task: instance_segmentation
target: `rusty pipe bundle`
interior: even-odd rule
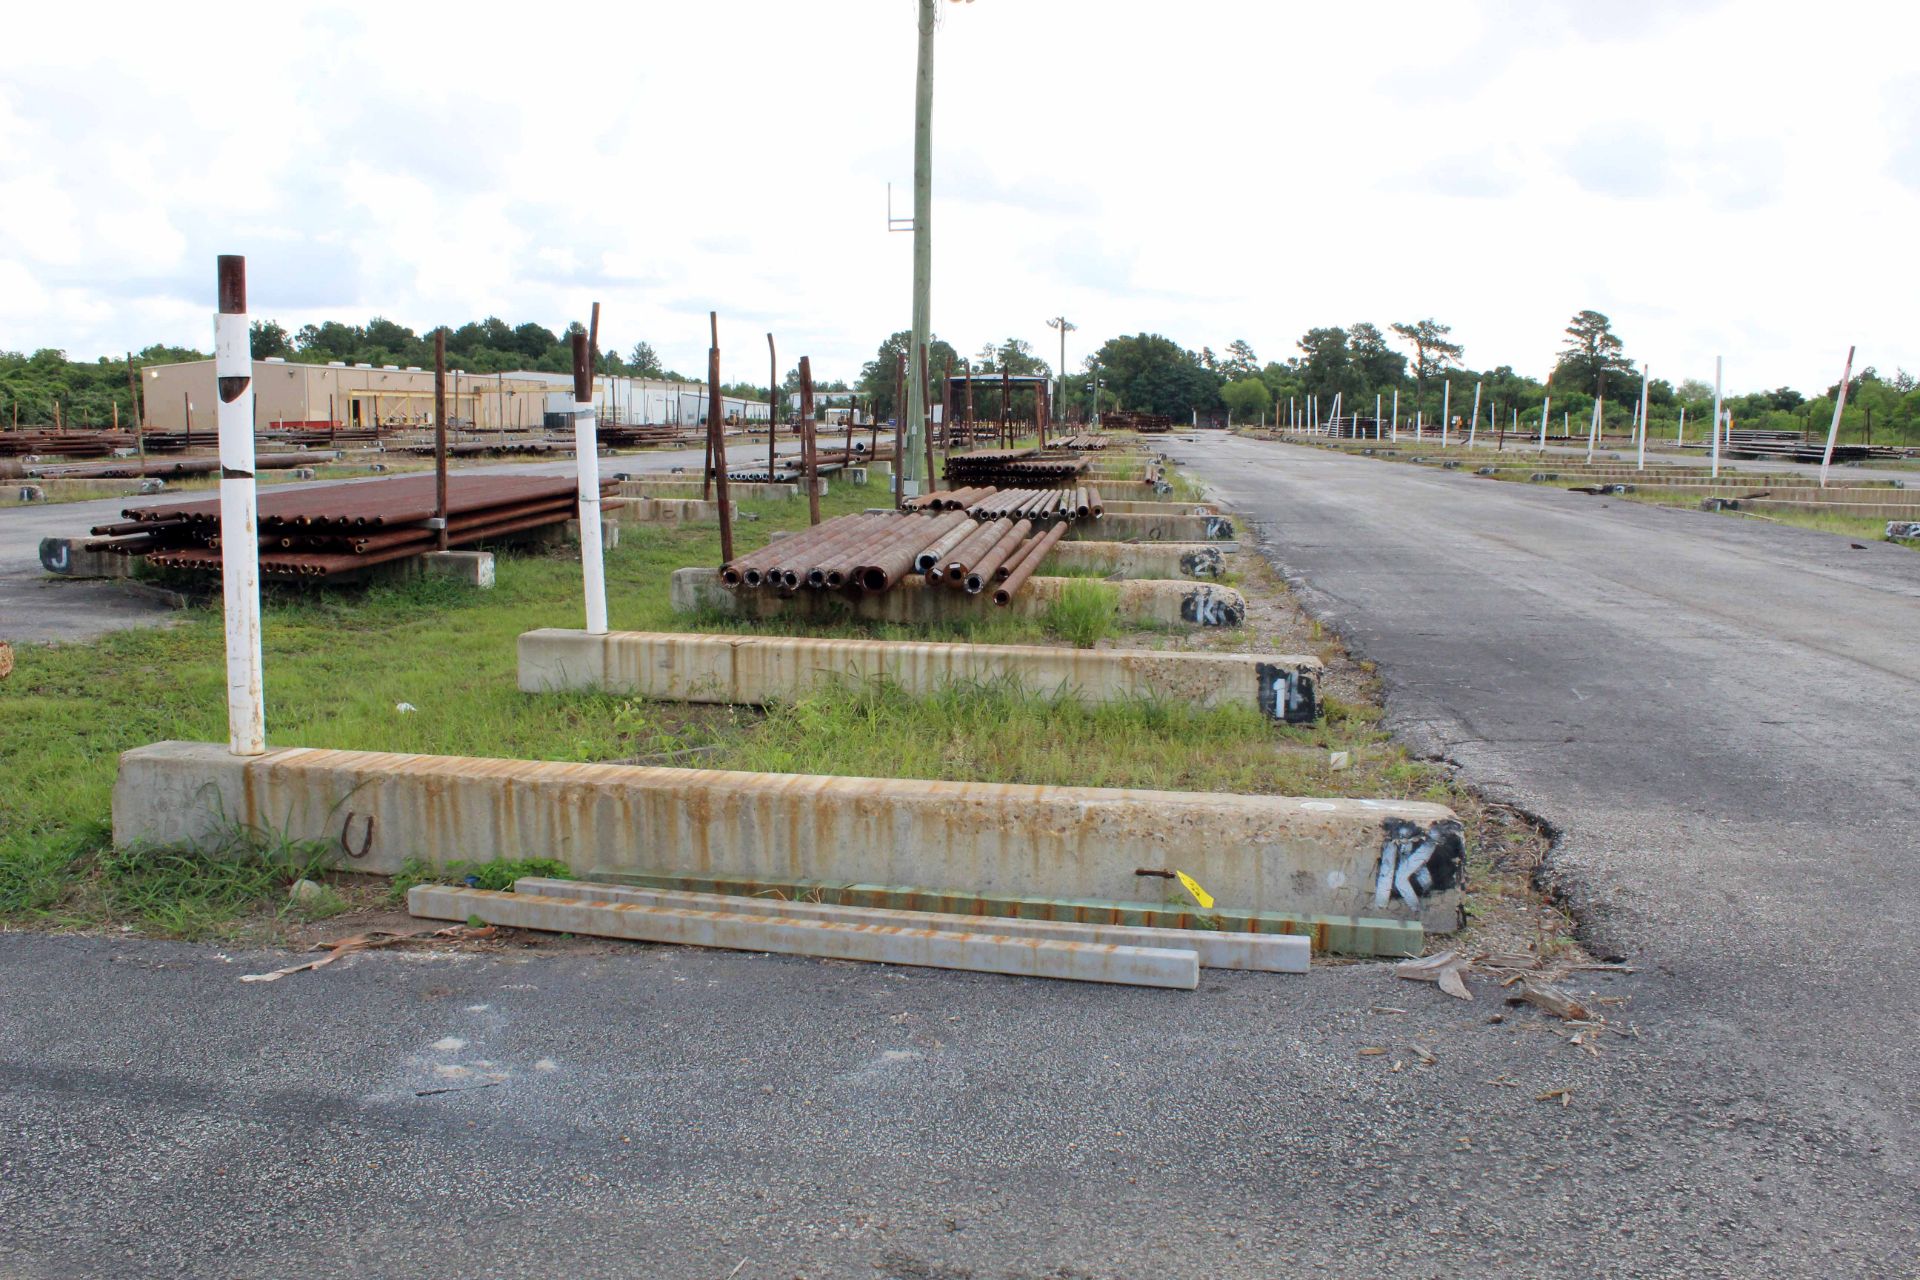
[[[965,515],[959,512],[948,512],[929,521],[922,521],[909,517],[905,522],[908,526],[899,537],[891,539],[871,554],[869,562],[860,566],[857,579],[864,589],[871,592],[884,591],[909,571],[915,558],[928,544],[929,540],[936,540],[955,525],[967,522]]]

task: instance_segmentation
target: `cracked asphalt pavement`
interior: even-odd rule
[[[1574,977],[1610,1024],[1591,1046],[1479,977],[1469,1004],[1370,964],[1320,966],[1305,978],[1207,972],[1197,993],[1154,992],[665,948],[380,951],[268,985],[237,981],[284,958],[125,938],[0,935],[0,1275],[416,1275],[1020,1277],[1565,1276],[1911,1275],[1920,1249],[1914,1018],[1920,556],[1823,535],[1209,435],[1168,447],[1232,499],[1313,609],[1382,670],[1394,725],[1494,795],[1540,814],[1562,833],[1552,868],[1594,945],[1637,970]]]

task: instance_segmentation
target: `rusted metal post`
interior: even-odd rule
[[[220,527],[226,650],[226,673],[230,752],[243,757],[264,754],[264,703],[258,556],[259,549],[249,325],[247,316],[245,258],[234,254],[218,257],[218,309],[215,320],[216,409],[220,463]]]
[[[192,436],[191,407],[190,393],[183,391],[183,418],[185,437],[185,450],[190,451],[193,443]]]
[[[818,525],[821,519],[820,510],[817,440],[814,419],[813,390],[809,357],[802,356],[799,363],[800,396],[799,411],[809,508],[810,525]]]
[[[729,487],[722,418],[723,405],[720,378],[720,356],[717,334],[717,312],[710,312],[711,343],[709,365],[709,432],[712,443],[713,468],[719,511],[722,565],[733,559],[733,542],[729,501]]]
[[[769,483],[775,479],[776,459],[777,411],[779,396],[779,382],[774,337],[768,332],[767,337],[768,342],[770,367],[768,427],[769,434],[768,477]]]
[[[608,622],[604,572],[596,423],[593,399],[592,349],[589,334],[577,333],[572,337],[573,413],[578,486],[577,495],[586,625],[587,634],[606,634]]]
[[[1010,372],[1003,364],[1002,375],[1001,402],[1000,406],[1001,414],[1001,444],[1003,448],[1012,447],[1010,399],[1011,392]]]
[[[969,360],[962,362],[965,375],[965,405],[969,447],[973,444],[974,437],[975,408],[974,395],[974,379]]]
[[[445,327],[435,331],[434,357],[435,361],[434,384],[436,503],[435,509],[437,549],[444,551],[448,548],[447,520],[448,514],[447,490],[446,377]]]

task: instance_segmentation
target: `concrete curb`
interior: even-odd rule
[[[1444,807],[1425,803],[737,772],[289,748],[238,758],[214,743],[160,742],[123,753],[113,799],[115,843],[197,847],[244,827],[287,840],[318,840],[345,852],[353,869],[392,873],[413,857],[432,864],[536,856],[557,857],[583,876],[646,872],[753,878],[801,877],[1002,895],[1125,900],[1140,896],[1143,875],[1183,870],[1214,894],[1224,911],[1284,911],[1418,920],[1432,931],[1458,927],[1464,850],[1459,821]]]
[[[596,636],[579,630],[546,628],[523,633],[518,640],[519,687],[530,694],[589,689],[669,700],[754,705],[789,700],[843,683],[889,682],[916,696],[928,696],[949,684],[1008,680],[1038,694],[1089,703],[1158,698],[1206,706],[1244,705],[1283,723],[1309,723],[1317,717],[1317,689],[1324,665],[1312,656],[1137,650],[1087,650],[1031,645],[988,645],[745,635],[618,631]]]
[[[760,618],[798,618],[816,621],[865,620],[926,625],[989,618],[1003,611],[985,598],[942,587],[929,587],[922,579],[910,576],[883,593],[855,595],[822,591],[802,591],[788,597],[764,590],[731,590],[720,583],[718,569],[691,567],[674,571],[670,585],[671,606],[679,613],[711,612],[725,616]],[[1111,583],[1119,594],[1118,615],[1125,622],[1234,628],[1245,623],[1245,599],[1234,589],[1208,583],[1154,580],[1124,580]],[[1043,617],[1068,585],[1085,579],[1033,577],[1004,610],[1012,616]]]

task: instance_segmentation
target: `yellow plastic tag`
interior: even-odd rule
[[[1211,909],[1214,905],[1214,898],[1196,881],[1185,872],[1176,870],[1175,874],[1182,886],[1203,909]]]

